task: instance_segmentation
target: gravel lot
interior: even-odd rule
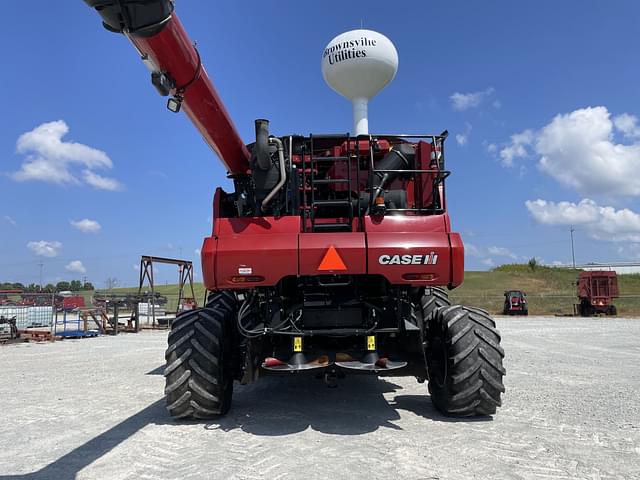
[[[640,479],[640,319],[587,319],[533,317],[497,319],[506,352],[506,394],[503,407],[494,418],[455,421],[439,415],[432,407],[425,387],[408,378],[381,380],[371,377],[348,377],[332,390],[309,377],[266,378],[249,387],[237,387],[231,414],[216,422],[174,422],[166,416],[162,394],[164,383],[162,372],[166,332],[153,332],[40,344],[22,344],[0,347],[0,478],[69,479],[254,479],[314,479],[341,478],[456,479],[479,478],[529,479],[570,478],[597,479]]]

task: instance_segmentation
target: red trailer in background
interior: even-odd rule
[[[617,315],[617,308],[612,304],[613,299],[619,297],[619,293],[617,281],[617,276],[615,271],[584,271],[580,273],[577,282],[577,292],[579,303],[575,305],[576,312],[583,316],[590,316],[596,314]]]
[[[66,296],[56,295],[56,309],[59,311],[73,311],[85,307],[85,302],[84,297],[80,295],[76,295]]]

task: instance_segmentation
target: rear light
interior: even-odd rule
[[[435,279],[436,275],[434,274],[418,273],[407,273],[402,275],[403,280],[414,281],[430,281]]]
[[[264,281],[266,279],[262,276],[235,276],[231,277],[231,282],[236,283],[256,283]]]

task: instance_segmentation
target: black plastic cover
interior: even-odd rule
[[[84,0],[88,5],[96,10],[103,19],[103,25],[110,31],[121,33],[126,29],[132,35],[144,37],[149,37],[157,34],[163,29],[174,8],[173,2],[169,0]]]

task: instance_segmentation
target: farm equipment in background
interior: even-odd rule
[[[149,292],[145,292],[139,295],[136,293],[131,293],[113,294],[106,292],[95,292],[92,301],[93,306],[99,308],[105,308],[109,302],[110,303],[117,302],[122,309],[123,310],[134,311],[137,307],[138,303],[142,302],[146,302],[161,306],[166,305],[168,301],[167,297],[157,292],[153,295]]]
[[[16,324],[16,317],[6,318],[4,316],[0,316],[0,341],[12,340],[20,337]]]
[[[195,298],[190,297],[186,297],[181,300],[181,301],[178,307],[178,312],[183,312],[191,310],[197,308],[197,302]]]
[[[50,293],[22,293],[21,296],[21,300],[17,302],[17,306],[40,307],[53,306],[54,300],[54,296]]]
[[[18,297],[24,292],[21,290],[9,289],[7,290],[0,290],[0,306],[16,306],[18,303],[17,297]]]
[[[579,303],[574,306],[574,313],[586,317],[598,314],[613,315],[617,315],[617,310],[612,300],[619,297],[619,293],[617,279],[617,275],[615,271],[581,271],[576,282],[577,288],[577,295]]]
[[[76,311],[81,308],[85,308],[85,301],[83,296],[70,294],[71,295],[61,295],[59,294],[55,296],[55,306],[57,311],[61,311],[66,312]]]
[[[504,292],[505,299],[503,309],[503,315],[528,315],[528,306],[525,293],[519,290],[510,290]]]
[[[235,186],[233,193],[217,188],[213,198],[213,233],[204,240],[201,257],[204,283],[209,293],[205,307],[185,312],[174,320],[168,339],[165,394],[169,413],[175,417],[205,418],[225,414],[230,408],[234,382],[250,383],[267,374],[311,373],[332,385],[347,373],[414,377],[428,384],[434,406],[448,416],[492,415],[501,404],[504,354],[494,320],[483,310],[450,305],[444,286],[452,289],[463,283],[464,249],[460,235],[453,232],[446,206],[444,146],[448,133],[411,135],[368,133],[366,102],[396,75],[388,70],[396,50],[385,36],[365,29],[353,32],[363,51],[335,52],[343,43],[336,37],[323,56],[325,79],[354,102],[355,134],[270,135],[268,120],[255,120],[255,142],[246,146],[236,130],[170,0],[84,0],[99,13],[107,30],[125,34],[151,73],[151,81],[161,95],[168,96],[167,108],[173,112],[184,111],[222,162]],[[286,95],[286,91],[269,93],[273,96]],[[381,68],[386,78],[380,83]]]

